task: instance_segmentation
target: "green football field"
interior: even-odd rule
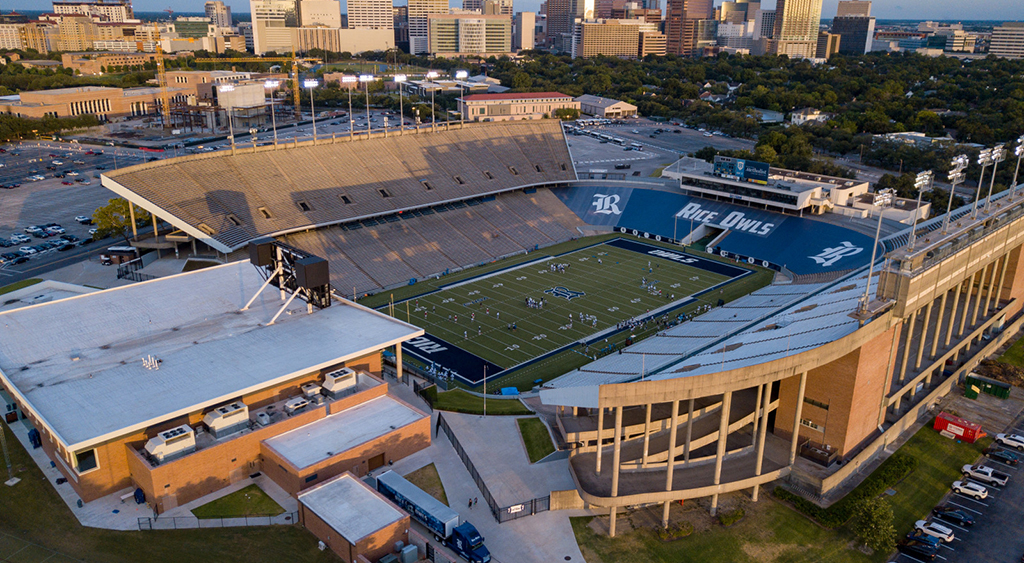
[[[431,335],[507,369],[567,345],[587,339],[622,322],[661,308],[681,305],[692,295],[729,280],[728,276],[655,256],[602,244],[514,267],[450,286],[439,291],[394,304],[393,315],[423,328]],[[684,310],[690,310],[702,303],[716,303],[719,296],[716,292]],[[545,302],[542,308],[527,306],[527,298]],[[604,340],[599,340],[591,346],[601,348]]]

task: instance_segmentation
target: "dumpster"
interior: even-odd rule
[[[1010,385],[1002,382],[983,377],[977,374],[972,372],[965,379],[965,396],[972,399],[977,398],[978,393],[986,393],[1004,399],[1008,398],[1010,393]]]
[[[979,424],[968,421],[945,412],[941,412],[936,418],[933,428],[938,431],[946,431],[964,441],[969,443],[973,443],[978,439],[986,435]]]

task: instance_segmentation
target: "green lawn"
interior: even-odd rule
[[[0,287],[0,295],[8,293],[27,287],[34,285],[44,280],[32,278],[30,279],[23,280],[4,286]]]
[[[146,561],[151,563],[190,561],[237,561],[258,562],[303,561],[323,563],[341,561],[330,550],[318,551],[316,537],[299,526],[284,526],[131,532],[106,530],[81,526],[41,472],[4,424],[0,422],[0,427],[5,432],[14,469],[21,481],[13,487],[0,486],[0,560],[61,562],[75,560],[104,562]]]
[[[431,463],[404,476],[404,478],[446,505],[450,505],[449,504],[443,484],[436,469],[435,465]]]
[[[228,518],[248,516],[275,516],[283,513],[284,509],[256,485],[252,484],[244,488],[191,510],[194,516],[201,519]]]
[[[453,390],[438,393],[432,407],[438,410],[450,411],[471,414],[484,414],[484,398],[459,390]],[[486,411],[488,415],[524,415],[533,413],[517,399],[495,399],[491,398],[486,401]]]
[[[1003,355],[998,358],[998,361],[1010,364],[1015,366],[1024,368],[1024,338],[1019,338],[1013,345],[1009,347]]]
[[[554,452],[555,448],[547,428],[545,424],[538,418],[523,418],[517,420],[518,426],[531,463],[535,463]]]

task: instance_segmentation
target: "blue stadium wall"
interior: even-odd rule
[[[862,234],[830,223],[698,198],[661,190],[610,185],[589,184],[553,189],[553,193],[586,223],[595,226],[613,227],[620,232],[668,240],[682,239],[702,223],[730,231],[711,251],[723,256],[731,257],[776,269],[785,268],[796,274],[806,275],[848,270],[866,265],[870,259],[872,239]]]

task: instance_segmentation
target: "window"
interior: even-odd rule
[[[562,171],[567,171],[567,167],[565,163],[560,163],[560,167]]]
[[[303,201],[298,201],[297,204],[301,211],[305,212],[309,212],[312,208],[311,207],[307,202]]]
[[[378,190],[382,197],[387,198],[391,197],[391,196],[387,190],[382,188]]]
[[[344,204],[351,204],[351,202],[350,198],[346,195],[341,195],[340,197]]]
[[[96,456],[95,449],[89,449],[75,454],[76,462],[76,469],[79,474],[89,471],[98,467]]]
[[[800,422],[801,425],[818,431],[824,433],[824,431],[821,426],[814,422],[808,419],[801,419]]]
[[[272,217],[271,213],[269,211],[266,207],[259,207],[258,210],[262,216],[266,219],[271,219]]]
[[[317,474],[313,474],[305,478],[305,483],[309,483],[314,481],[317,479],[318,475]]]
[[[829,404],[819,401],[805,397],[804,400],[805,403],[815,406],[824,410],[829,410]]]

